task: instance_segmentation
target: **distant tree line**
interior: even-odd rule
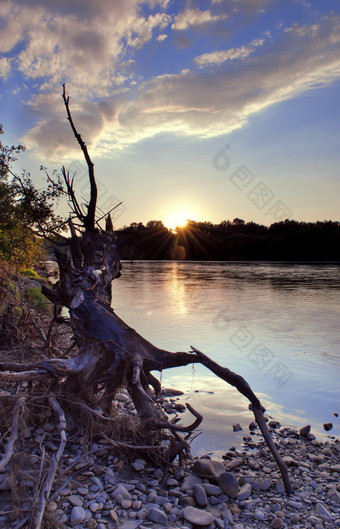
[[[219,223],[188,221],[186,226],[177,228],[173,231],[166,228],[161,221],[150,221],[146,224],[134,222],[118,231],[123,259],[148,259],[223,260],[308,261],[340,261],[340,223],[336,221],[301,222],[293,220],[287,220],[274,223],[268,227],[236,218],[232,221],[223,221]]]

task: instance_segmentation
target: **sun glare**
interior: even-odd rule
[[[186,225],[187,221],[190,217],[190,215],[187,210],[176,210],[171,213],[168,217],[165,222],[166,226],[170,229],[173,230],[177,227],[183,227]]]

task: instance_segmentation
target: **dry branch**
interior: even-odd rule
[[[37,500],[36,506],[34,505],[33,513],[30,519],[28,529],[40,529],[47,501],[50,495],[53,483],[58,467],[59,462],[63,454],[66,443],[66,420],[65,415],[57,400],[53,397],[49,397],[48,401],[50,405],[58,415],[59,419],[60,443],[57,454],[52,460],[46,477],[41,487],[41,491]]]
[[[15,405],[13,413],[12,427],[12,431],[9,440],[8,440],[4,456],[0,459],[0,471],[7,466],[13,454],[14,449],[14,445],[18,435],[18,425],[20,414],[22,410],[25,399],[25,397],[20,397]]]

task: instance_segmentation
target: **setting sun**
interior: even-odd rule
[[[165,224],[168,228],[173,230],[177,227],[182,227],[186,225],[187,221],[190,217],[190,213],[186,210],[176,210],[169,214],[166,220],[165,219]]]

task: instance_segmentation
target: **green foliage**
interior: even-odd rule
[[[20,274],[31,278],[33,279],[37,279],[39,277],[36,271],[30,268],[26,268],[28,269],[24,269],[20,270]]]
[[[33,308],[39,312],[48,314],[53,315],[53,304],[47,301],[45,296],[42,293],[40,287],[36,286],[37,287],[33,287],[27,288],[24,292],[24,301],[29,304]]]
[[[0,140],[0,259],[4,260],[17,267],[31,265],[41,256],[43,249],[41,238],[47,235],[56,237],[60,232],[61,218],[55,214],[55,205],[59,198],[64,193],[59,177],[54,181],[47,176],[48,184],[46,189],[38,190],[33,184],[30,174],[25,171],[19,176],[12,172],[12,164],[20,153],[25,150],[22,145],[7,147]],[[0,135],[3,135],[3,128],[0,124]]]

